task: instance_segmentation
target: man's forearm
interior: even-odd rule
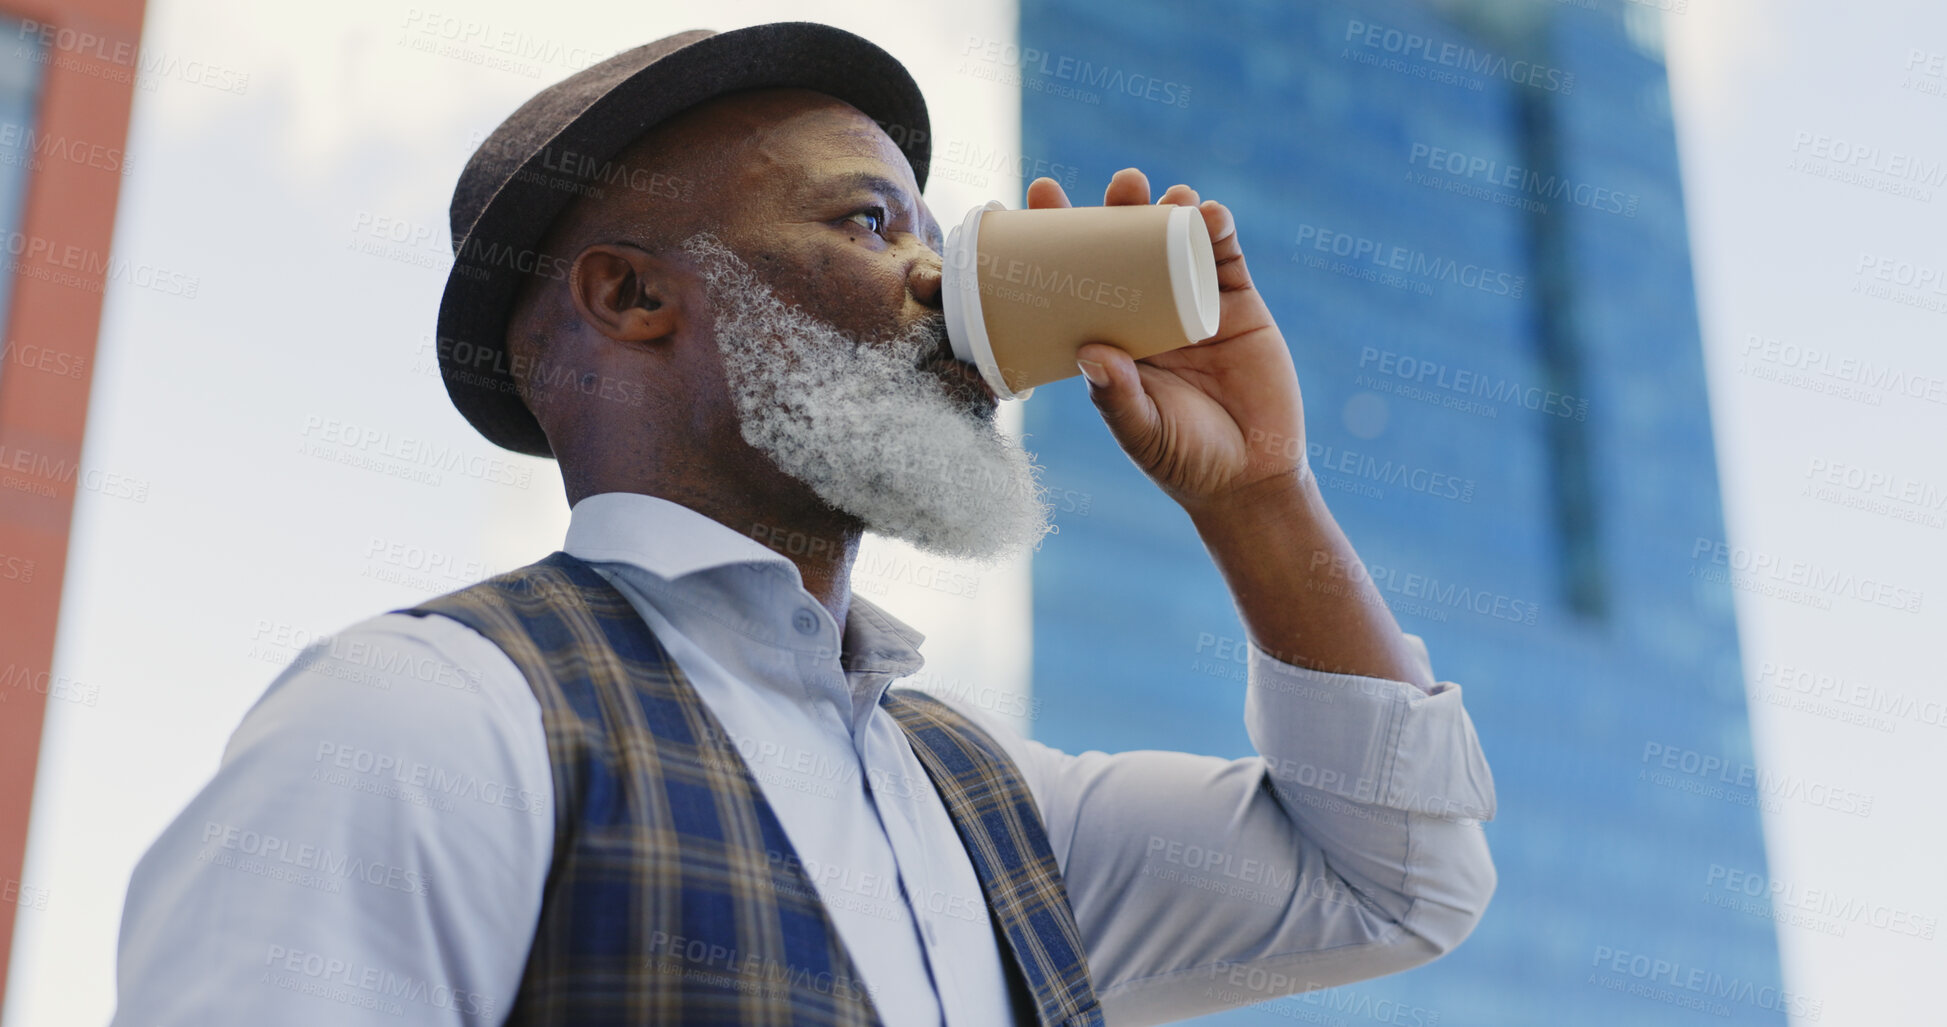
[[[1250,638],[1268,653],[1285,662],[1324,671],[1407,681],[1427,691],[1435,682],[1416,659],[1392,615],[1321,496],[1315,477],[1295,469],[1291,474],[1263,480],[1220,503],[1187,510],[1229,588]]]

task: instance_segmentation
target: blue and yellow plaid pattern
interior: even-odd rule
[[[767,800],[719,723],[624,596],[584,562],[560,553],[404,612],[454,618],[497,644],[524,674],[541,706],[555,793],[555,847],[534,942],[507,1024],[876,1026],[880,1020],[832,922]],[[1043,1026],[1101,1024],[1077,926],[1038,813],[1025,786],[999,746],[970,721],[928,696],[889,691],[883,703],[903,725],[968,849],[1015,976]]]
[[[1033,798],[1003,750],[979,727],[938,700],[917,691],[888,691],[882,702],[902,726],[947,809],[976,870],[987,904],[1013,959],[1009,968],[1024,977],[1040,1024],[1099,1025],[1103,1019],[1087,968],[1085,950],[1055,857]]]

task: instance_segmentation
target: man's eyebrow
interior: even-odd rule
[[[903,209],[909,209],[912,205],[904,186],[885,176],[870,172],[854,172],[836,176],[826,181],[823,186],[833,192],[860,191],[871,191],[896,200]]]

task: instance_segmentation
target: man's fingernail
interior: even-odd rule
[[[1103,365],[1098,362],[1082,359],[1078,359],[1077,364],[1084,377],[1094,386],[1105,386],[1108,382],[1106,371]]]

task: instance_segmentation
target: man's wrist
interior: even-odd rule
[[[1224,500],[1185,507],[1225,581],[1251,640],[1284,663],[1339,673],[1407,682],[1425,692],[1435,687],[1431,677],[1413,658],[1392,615],[1364,573],[1356,553],[1327,508],[1316,479],[1297,465],[1228,494]]]
[[[1286,535],[1335,523],[1308,463],[1301,459],[1297,465],[1286,471],[1274,474],[1215,498],[1181,504],[1207,543],[1214,543],[1219,536],[1243,539],[1262,538],[1268,531]]]

